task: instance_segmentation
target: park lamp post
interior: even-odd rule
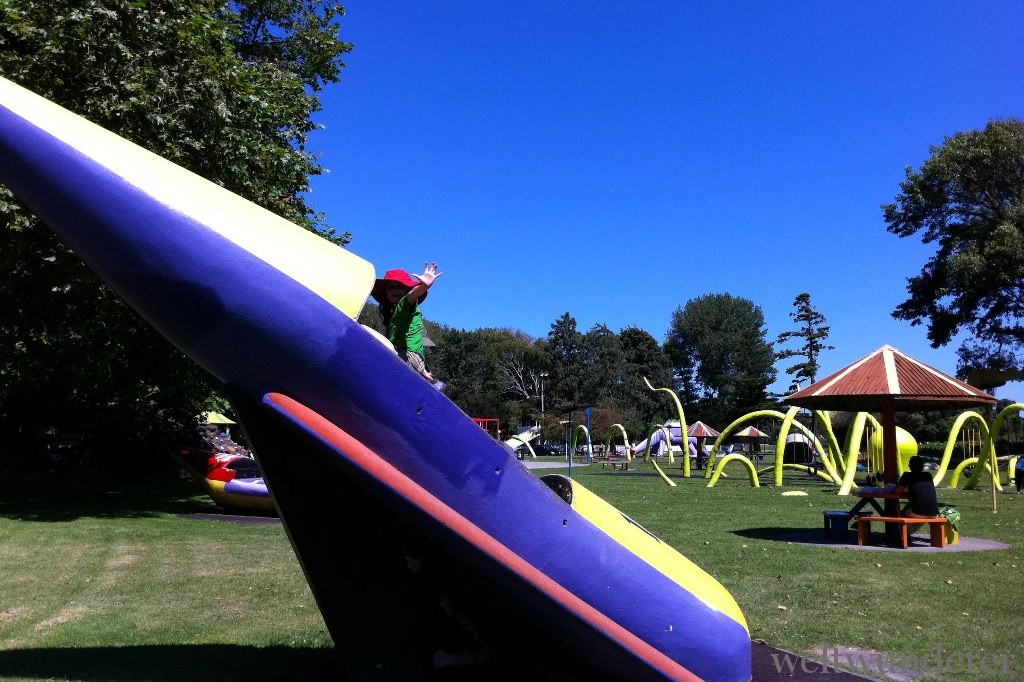
[[[570,419],[559,422],[566,427],[566,441],[565,445],[566,451],[566,456],[568,464],[568,476],[571,480],[572,474],[572,467],[573,457],[575,453],[571,450],[570,439],[572,427],[571,422],[571,412],[570,415]]]
[[[542,371],[539,373],[540,383],[540,408],[542,416],[543,417],[545,411],[544,394],[544,379],[548,377],[549,375],[547,371]]]
[[[566,458],[571,464],[571,457],[569,441],[568,433],[569,433],[570,426],[569,426],[571,422],[568,420],[563,420],[559,422],[565,428],[566,432],[565,449]]]

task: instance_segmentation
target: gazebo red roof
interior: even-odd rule
[[[887,344],[848,366],[817,382],[787,397],[785,403],[808,408],[855,411],[875,411],[886,405],[893,405],[895,409],[944,409],[996,403],[994,397],[912,358]]]
[[[716,437],[720,435],[718,431],[700,421],[697,421],[690,425],[687,430],[687,436],[692,437],[707,438]]]
[[[753,426],[748,426],[731,434],[736,437],[759,438],[769,438],[768,434],[765,433]]]

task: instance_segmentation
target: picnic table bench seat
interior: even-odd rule
[[[857,545],[863,545],[868,544],[870,533],[870,524],[874,522],[895,524],[899,526],[899,535],[900,547],[904,549],[908,548],[908,525],[929,524],[931,546],[942,548],[946,546],[945,525],[948,521],[943,517],[926,518],[922,517],[896,517],[863,515],[856,517],[857,529]]]
[[[629,462],[626,458],[622,457],[595,456],[592,461],[595,463],[600,463],[603,470],[604,469],[609,467],[613,470],[619,470],[626,471],[629,467]]]

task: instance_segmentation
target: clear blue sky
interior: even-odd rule
[[[805,290],[831,325],[832,350],[819,359],[826,374],[887,343],[950,374],[955,370],[955,346],[931,350],[923,328],[892,319],[891,312],[906,296],[906,278],[918,273],[933,248],[886,233],[879,205],[894,200],[907,165],[917,168],[948,134],[983,127],[990,118],[1024,117],[1024,3],[1017,1],[904,2],[522,1],[439,0],[433,3],[348,0],[342,34],[354,46],[340,83],[325,90],[319,120],[326,128],[310,140],[331,173],[314,181],[312,200],[335,228],[353,232],[350,249],[383,271],[397,266],[412,271],[433,259],[444,272],[423,309],[428,318],[461,329],[509,325],[541,338],[560,315],[569,310],[583,332],[599,322],[616,331],[636,325],[663,342],[673,311],[698,295],[726,292],[750,299],[764,311],[768,340],[791,328],[792,299]],[[998,391],[1001,397],[1024,399],[1018,384]],[[780,365],[779,391],[790,384]]]

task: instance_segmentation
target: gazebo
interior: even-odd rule
[[[703,466],[706,457],[702,446],[707,439],[716,438],[721,434],[717,430],[698,420],[690,425],[687,429],[687,437],[695,439],[696,457],[699,466]]]
[[[811,409],[873,412],[880,412],[883,436],[884,482],[895,483],[897,479],[897,455],[895,413],[899,411],[966,408],[995,404],[996,400],[993,396],[918,361],[887,344],[848,366],[787,397],[785,403]]]
[[[751,424],[732,433],[732,437],[743,438],[747,438],[750,443],[750,451],[752,455],[760,448],[760,440],[769,438],[768,434],[761,431]]]

